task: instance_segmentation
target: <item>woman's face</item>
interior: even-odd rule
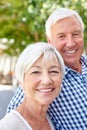
[[[49,105],[53,100],[60,92],[61,88],[62,75],[61,68],[58,62],[57,58],[52,58],[50,62],[48,61],[44,62],[43,60],[43,56],[41,56],[33,65],[27,73],[25,73],[24,81],[22,85],[22,86],[24,90],[25,96],[28,100],[30,102],[37,105]]]

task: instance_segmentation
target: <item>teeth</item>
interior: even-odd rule
[[[72,54],[76,52],[76,50],[71,50],[73,51],[65,51],[69,54]]]
[[[54,89],[44,89],[42,90],[37,90],[40,92],[50,92]]]

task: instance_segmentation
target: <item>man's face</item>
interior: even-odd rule
[[[51,28],[51,39],[48,38],[47,40],[49,41],[47,42],[53,45],[58,49],[61,54],[63,58],[66,65],[74,69],[79,66],[80,66],[80,58],[82,54],[84,45],[84,35],[82,31],[80,23],[79,23],[75,17],[76,16],[70,16],[72,17],[65,18],[61,20],[60,20],[54,24]]]

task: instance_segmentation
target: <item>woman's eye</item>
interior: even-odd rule
[[[37,71],[33,71],[32,74],[39,74],[41,72]]]
[[[58,71],[52,70],[54,71],[50,71],[50,73],[57,74],[60,72]]]

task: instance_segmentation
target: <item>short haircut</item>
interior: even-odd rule
[[[58,21],[65,18],[72,16],[75,16],[79,23],[80,23],[82,31],[84,31],[84,25],[83,21],[81,17],[76,11],[66,8],[59,8],[53,11],[53,12],[48,18],[45,25],[46,35],[51,38],[51,29],[52,25],[53,25]]]
[[[57,58],[60,66],[61,67],[62,77],[64,76],[65,68],[63,59],[59,52],[57,51],[55,47],[54,47],[50,44],[43,42],[37,42],[39,43],[34,43],[30,45],[28,45],[20,55],[17,61],[15,69],[15,74],[17,81],[22,82],[23,82],[24,78],[24,75],[33,65],[40,57],[40,56],[44,54],[45,56],[46,54],[46,60],[49,59],[49,55],[51,57],[53,57],[55,54]]]

